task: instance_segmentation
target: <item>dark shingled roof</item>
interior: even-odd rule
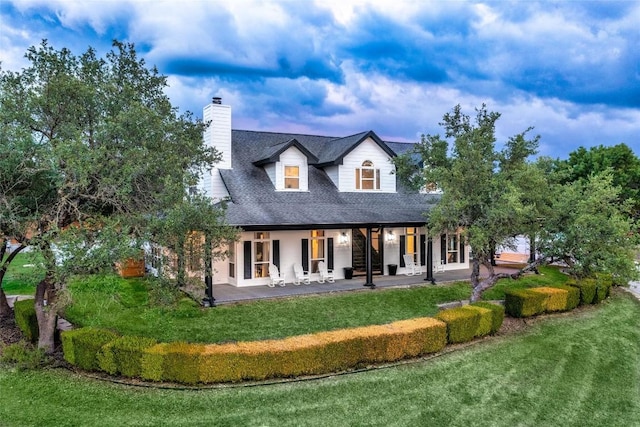
[[[240,226],[245,229],[280,229],[345,228],[368,225],[396,226],[425,224],[426,220],[425,214],[435,201],[433,195],[417,194],[397,184],[397,193],[358,192],[340,192],[322,168],[311,165],[316,158],[318,164],[340,164],[343,157],[364,139],[370,136],[386,151],[392,155],[408,151],[413,144],[401,143],[384,143],[371,131],[343,138],[295,134],[232,130],[232,170],[219,170],[231,198],[227,208],[227,219],[230,224]],[[275,159],[282,151],[292,145],[294,140],[309,159],[308,192],[276,191],[265,170],[259,165]]]

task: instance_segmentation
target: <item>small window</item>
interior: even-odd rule
[[[270,249],[271,242],[269,232],[256,232],[254,235],[254,278],[269,277],[269,265],[271,260]]]
[[[231,278],[235,278],[236,264],[235,245],[233,242],[229,244],[228,262],[229,274],[230,279]]]
[[[300,189],[300,183],[299,166],[284,166],[284,185],[285,189]]]
[[[356,174],[356,190],[380,190],[380,170],[375,168],[373,162],[366,160],[362,164],[362,168],[356,168],[355,172]]]

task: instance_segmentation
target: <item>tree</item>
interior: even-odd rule
[[[539,138],[527,139],[526,135],[530,129],[509,139],[503,151],[495,151],[495,123],[501,117],[499,113],[487,111],[485,104],[477,110],[475,120],[464,114],[458,104],[451,112],[444,115],[441,125],[445,128],[445,138],[453,138],[452,154],[448,155],[448,141],[437,135],[425,135],[414,152],[398,159],[401,168],[397,169],[401,179],[414,185],[433,183],[443,192],[438,203],[429,213],[428,228],[430,234],[438,234],[453,230],[460,230],[473,253],[471,280],[473,301],[479,299],[482,293],[504,277],[518,277],[525,272],[536,267],[537,262],[516,273],[508,275],[496,272],[491,262],[492,254],[497,244],[509,244],[516,235],[531,230],[538,215],[538,209],[542,202],[526,185],[539,185],[545,178],[538,170],[527,163],[527,158],[536,152]],[[480,277],[480,265],[486,266],[490,276],[484,278]],[[409,166],[414,158],[414,168]]]
[[[631,204],[631,215],[636,218],[640,218],[640,160],[626,144],[621,143],[613,146],[605,146],[601,145],[588,149],[581,147],[570,153],[568,160],[558,160],[556,165],[558,174],[562,183],[571,183],[577,181],[587,182],[595,174],[611,171],[611,184],[619,188],[618,197],[614,202],[621,203],[629,200]]]
[[[2,230],[3,239],[16,236],[43,256],[46,276],[37,286],[35,304],[40,333],[38,346],[51,353],[57,314],[61,308],[61,297],[68,277],[80,269],[94,271],[112,267],[114,261],[138,252],[136,237],[143,237],[150,220],[166,210],[181,203],[188,187],[195,184],[200,169],[212,166],[219,158],[218,152],[203,145],[202,133],[206,125],[188,113],[179,115],[165,94],[166,78],[138,58],[133,45],[114,41],[112,50],[102,60],[91,47],[78,57],[67,49],[55,50],[44,40],[40,46],[30,48],[25,55],[30,65],[19,72],[0,71],[1,146],[13,149],[0,151],[0,162],[3,190]],[[14,149],[15,156],[7,158],[7,152]],[[30,205],[24,200],[34,200]]]

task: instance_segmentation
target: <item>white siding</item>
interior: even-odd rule
[[[324,169],[325,173],[327,174],[332,181],[336,187],[339,187],[339,167],[337,166],[330,166],[325,168]]]
[[[212,170],[204,172],[199,181],[198,188],[208,196],[215,199],[221,199],[229,196],[225,186],[219,173],[219,169],[232,169],[231,121],[231,108],[229,105],[215,104],[209,104],[203,108],[203,120],[207,122],[211,121],[210,125],[205,131],[203,135],[204,144],[209,147],[215,147],[222,155],[222,159]]]
[[[264,169],[271,181],[273,185],[277,188],[277,180],[276,165],[273,163],[269,164],[264,165]]]
[[[360,144],[344,157],[342,165],[339,166],[339,190],[345,192],[353,192],[362,190],[356,190],[355,175],[355,169],[360,168],[365,160],[373,162],[375,168],[380,170],[380,190],[368,190],[390,193],[396,192],[396,180],[395,175],[391,173],[394,169],[393,165],[390,161],[389,155],[378,146],[372,139],[368,138]]]

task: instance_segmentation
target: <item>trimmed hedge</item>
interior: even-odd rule
[[[61,334],[64,357],[69,363],[86,370],[100,370],[97,354],[101,350],[102,346],[116,339],[118,335],[111,331],[102,329],[90,328],[83,328],[81,329],[66,331]]]
[[[490,309],[478,306],[465,305],[460,308],[472,311],[476,313],[480,316],[479,318],[478,327],[473,337],[479,337],[484,336],[490,334],[492,329],[493,315]]]
[[[446,346],[446,324],[432,318],[419,318],[395,322],[389,324],[339,330],[273,340],[224,344],[210,344],[162,343],[148,349],[143,354],[142,377],[153,381],[171,381],[192,384],[196,383],[229,382],[245,380],[259,380],[276,377],[290,377],[334,372],[358,367],[371,363],[387,362],[439,351]]]
[[[140,377],[142,370],[142,356],[145,350],[157,344],[157,340],[151,338],[132,336],[122,336],[102,346],[97,355],[99,367],[102,370],[112,375],[119,374],[129,377]]]
[[[580,303],[580,290],[574,286],[562,285],[554,285],[553,288],[561,289],[567,291],[567,294],[565,311],[569,311],[575,309]]]
[[[505,291],[505,310],[507,314],[513,317],[519,318],[532,316],[544,313],[548,295],[538,292],[534,292],[530,289],[512,289]]]
[[[36,313],[35,310],[35,303],[34,299],[17,300],[14,305],[14,314],[16,325],[19,327],[26,339],[33,343],[37,342],[39,335],[39,331]]]
[[[435,315],[436,318],[446,323],[447,327],[447,341],[450,343],[460,343],[470,341],[475,337],[480,325],[480,316],[481,318],[480,311],[468,309],[464,307],[456,307],[441,311]]]
[[[609,297],[611,288],[613,284],[613,278],[610,274],[598,273],[595,279],[597,284],[596,287],[596,294],[594,298],[594,303],[600,303],[605,299]]]
[[[489,334],[495,334],[499,330],[504,320],[505,312],[504,306],[487,302],[479,301],[479,302],[470,303],[470,307],[480,307],[491,310],[492,316],[491,328]]]
[[[567,282],[568,285],[576,287],[580,290],[580,304],[583,305],[590,304],[594,303],[596,297],[597,287],[597,283],[595,279],[582,279],[576,280],[574,279]]]
[[[568,304],[568,291],[562,289],[549,287],[539,287],[537,288],[531,288],[530,291],[542,294],[547,296],[544,305],[545,312],[551,312],[566,311]]]

